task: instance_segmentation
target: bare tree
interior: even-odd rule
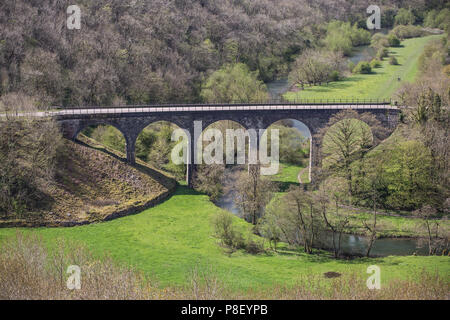
[[[327,230],[331,232],[332,238],[332,244],[335,259],[339,257],[341,250],[341,244],[342,236],[347,230],[349,223],[349,215],[340,211],[340,206],[347,197],[348,196],[347,185],[345,181],[341,178],[331,178],[322,184],[319,190],[315,195],[315,202],[317,203]],[[334,206],[334,210],[331,214],[330,205]]]
[[[246,220],[254,225],[256,225],[263,212],[265,207],[269,202],[273,195],[274,185],[268,178],[261,178],[259,168],[253,168],[247,172],[243,172],[240,177],[237,184],[237,193],[236,204]]]
[[[428,251],[429,255],[436,255],[439,249],[448,251],[448,244],[449,246],[448,235],[441,229],[441,222],[438,218],[437,220],[436,217],[437,210],[429,205],[427,205],[414,212],[423,220],[423,226],[427,235],[427,239]]]

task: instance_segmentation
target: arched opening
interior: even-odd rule
[[[183,182],[186,176],[186,163],[178,163],[172,156],[172,152],[179,141],[172,141],[172,136],[175,130],[180,129],[180,127],[172,122],[164,121],[158,121],[150,124],[141,131],[136,140],[136,156],[138,159],[147,163],[154,168],[167,172],[176,178],[178,181]],[[183,141],[187,142],[187,135],[183,137]]]
[[[84,127],[77,135],[75,139],[93,147],[100,147],[100,145],[107,147],[109,152],[114,153],[118,157],[126,159],[126,146],[127,142],[125,137],[123,133],[118,129],[112,125],[104,124],[95,124]]]
[[[303,123],[295,119],[283,119],[274,123],[267,128],[267,130],[277,129],[279,132],[279,158],[280,164],[278,173],[272,177],[273,181],[277,182],[280,186],[281,191],[286,190],[290,185],[309,184],[311,179],[311,133],[308,127]],[[269,147],[271,144],[271,139],[269,134],[268,143]]]
[[[240,213],[235,203],[236,195],[236,185],[241,175],[248,170],[249,151],[249,141],[248,132],[245,127],[237,122],[230,120],[219,120],[203,128],[202,135],[197,141],[197,156],[202,159],[201,164],[196,166],[194,178],[194,188],[199,191],[208,194],[212,200],[219,206],[236,214]]]

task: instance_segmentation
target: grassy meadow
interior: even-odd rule
[[[340,81],[330,83],[319,86],[305,87],[305,89],[297,92],[288,92],[283,97],[289,100],[302,99],[371,99],[390,99],[403,82],[414,82],[418,73],[418,64],[419,58],[423,51],[425,45],[431,40],[442,38],[442,35],[433,35],[424,37],[408,39],[401,42],[401,47],[395,48],[389,48],[389,55],[397,58],[399,65],[389,65],[389,58],[384,59],[380,68],[373,69],[371,74],[354,74]]]
[[[376,264],[382,268],[382,284],[395,279],[404,279],[423,269],[433,273],[437,270],[444,279],[450,277],[450,265],[447,257],[428,257],[416,256],[400,257],[396,256],[372,259],[360,258],[352,260],[334,260],[325,253],[318,255],[307,255],[300,251],[289,250],[285,245],[281,245],[279,251],[258,255],[251,255],[239,251],[230,256],[226,254],[213,236],[212,217],[221,210],[209,201],[208,197],[181,186],[169,200],[158,206],[147,210],[139,214],[118,219],[113,221],[72,228],[53,228],[23,229],[25,233],[36,233],[51,247],[60,238],[81,243],[99,257],[107,254],[115,261],[125,266],[133,266],[147,275],[161,287],[170,286],[185,286],[189,284],[189,276],[194,268],[214,274],[232,290],[242,291],[260,288],[270,288],[274,286],[295,285],[302,277],[310,275],[322,277],[324,272],[338,272],[344,274],[355,274],[366,278],[366,267]],[[18,229],[0,229],[0,241],[6,237],[14,235]],[[250,227],[242,219],[234,218],[244,227]]]

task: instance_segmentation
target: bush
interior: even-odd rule
[[[236,227],[233,220],[233,216],[230,212],[221,211],[214,217],[213,221],[215,236],[221,241],[221,245],[229,249],[231,253],[239,249],[245,248],[245,242],[243,238],[242,233]]]
[[[381,61],[376,59],[373,59],[370,64],[370,65],[372,69],[376,68],[380,68],[381,66]]]
[[[257,241],[255,240],[253,235],[251,234],[249,234],[249,236],[245,244],[245,251],[250,254],[259,254],[265,252],[264,243],[261,241],[263,240]]]
[[[442,70],[444,74],[450,77],[450,65],[447,65],[447,66],[442,69],[444,70]]]
[[[373,35],[371,41],[371,47],[378,49],[384,48],[385,47],[389,47],[389,42],[386,35],[385,35],[381,33],[377,33]]]
[[[396,27],[389,33],[395,35],[397,38],[402,39],[406,39],[410,38],[421,37],[425,35],[425,31],[420,27],[411,25],[400,25]]]
[[[361,46],[370,44],[371,36],[370,32],[361,28],[358,28],[357,24],[352,25],[350,22],[333,21],[328,24],[327,29],[327,35],[325,39],[325,44],[327,48],[331,51],[338,52],[342,52],[346,55],[350,55],[352,51],[353,47]]]
[[[398,47],[400,46],[400,42],[399,38],[395,35],[394,34],[390,34],[388,37],[388,40],[390,47]]]
[[[397,65],[399,64],[397,59],[393,56],[391,58],[390,56],[389,63],[391,65]]]
[[[377,55],[377,59],[379,60],[383,60],[385,58],[389,56],[389,50],[386,48],[382,48],[378,50]]]
[[[351,60],[348,64],[348,69],[351,71],[353,71],[356,66],[354,62],[352,61]]]
[[[333,81],[339,81],[340,79],[340,74],[339,72],[335,70],[335,71],[332,72],[330,76],[330,80]]]
[[[353,73],[368,74],[370,74],[372,71],[372,69],[369,63],[370,62],[362,61],[360,62],[359,62],[357,66],[353,69]]]

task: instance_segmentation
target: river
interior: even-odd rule
[[[382,238],[376,240],[371,251],[371,256],[391,256],[389,255],[405,256],[414,254],[421,255],[427,255],[427,248],[419,247],[418,240],[410,238]],[[216,203],[216,205],[237,215],[239,215],[239,211],[235,204],[235,198],[236,192],[234,188],[232,188],[236,182],[236,172],[240,169],[234,168],[226,168],[226,190],[224,194]],[[345,234],[342,236],[341,249],[344,254],[351,255],[365,255],[367,248],[368,239],[364,236],[349,234]],[[327,234],[322,247],[330,249],[332,248],[332,234]]]
[[[423,255],[427,255],[427,249],[419,247],[418,240],[409,238],[383,238],[375,241],[374,245],[371,251],[371,256],[382,256],[397,255],[399,256],[416,254]],[[240,172],[246,169],[243,167],[234,166],[226,168],[225,172],[224,187],[225,191],[222,197],[216,203],[216,205],[239,216],[239,211],[235,204],[236,194],[235,186]],[[350,234],[344,234],[342,238],[341,248],[343,253],[351,255],[365,255],[367,248],[367,238],[363,236]],[[288,78],[283,78],[266,84],[272,100],[280,100],[283,94],[289,90]],[[367,46],[358,48],[354,55],[350,59],[356,63],[366,59],[373,53],[371,48]],[[298,121],[294,121],[294,127],[298,129],[304,136],[310,138],[311,134],[307,126]],[[323,246],[327,248],[332,248],[332,237],[329,233],[325,238]]]

